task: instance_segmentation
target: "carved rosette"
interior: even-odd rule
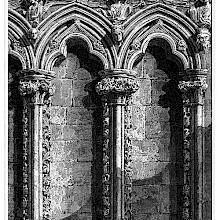
[[[139,86],[138,82],[135,79],[127,78],[118,77],[120,78],[111,77],[113,78],[106,78],[102,79],[98,84],[97,83],[96,90],[99,95],[105,95],[111,93],[126,94],[130,94],[135,92],[138,90]]]
[[[198,120],[200,112],[202,112],[198,110],[203,106],[204,102],[204,94],[207,87],[205,77],[196,77],[196,80],[181,81],[178,86],[182,93],[183,101],[183,133],[184,137],[183,150],[183,157],[184,165],[183,163],[184,174],[183,197],[183,209],[182,216],[184,220],[189,220],[193,219],[192,207],[195,205],[192,202],[192,197],[194,193],[192,190],[192,183],[194,180],[192,174],[196,172],[194,165],[195,161],[194,160],[194,151],[196,151],[198,146],[194,147],[194,141],[192,134],[196,132],[196,127],[201,126],[199,121],[195,122],[195,120]]]

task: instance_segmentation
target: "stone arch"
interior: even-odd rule
[[[37,66],[41,68],[48,66],[45,68],[49,68],[48,63],[51,63],[57,57],[61,55],[65,55],[65,43],[69,38],[74,37],[84,39],[87,43],[89,47],[89,52],[99,57],[102,61],[106,69],[113,67],[116,62],[116,50],[111,38],[111,24],[106,17],[100,14],[96,11],[84,5],[76,3],[73,3],[61,8],[61,9],[56,11],[38,25],[39,34],[38,38],[36,42],[36,54]]]
[[[21,61],[23,69],[32,68],[34,67],[34,56],[33,49],[29,40],[27,36],[28,32],[31,28],[30,24],[27,21],[24,17],[23,17],[17,12],[11,9],[9,9],[8,16],[8,49],[9,49],[8,53],[11,54],[16,57]]]
[[[200,68],[200,57],[198,53],[198,49],[194,37],[198,27],[186,16],[180,12],[163,4],[159,3],[148,7],[136,13],[125,22],[124,42],[120,51],[118,62],[118,66],[122,65],[126,68],[131,68],[132,64],[140,55],[144,53],[146,49],[148,44],[152,39],[157,38],[163,38],[169,43],[173,53],[181,60],[184,66],[184,70],[189,69],[187,68],[194,69]]]

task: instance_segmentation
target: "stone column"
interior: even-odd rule
[[[23,97],[24,110],[23,111],[23,132],[24,130],[23,139],[23,220],[39,220],[43,219],[43,212],[42,179],[42,106],[47,102],[49,97],[53,94],[54,90],[49,81],[54,78],[48,72],[41,70],[23,70],[21,72],[19,89],[20,93]]]
[[[102,79],[96,86],[96,90],[102,97],[104,109],[104,129],[103,160],[104,164],[103,185],[103,209],[104,219],[121,220],[126,218],[126,203],[125,199],[126,191],[125,186],[126,170],[125,172],[126,167],[125,136],[125,107],[129,98],[139,87],[139,86],[135,78],[134,72],[122,69],[117,69],[112,71],[106,71],[100,72]]]
[[[204,185],[203,181],[204,173],[204,136],[203,132],[204,122],[204,101],[205,91],[207,87],[206,80],[206,70],[194,70],[189,72],[188,76],[184,80],[179,83],[179,87],[183,95],[183,109],[184,131],[184,183],[183,194],[184,192],[183,219],[187,220],[195,219],[202,220],[203,193]]]

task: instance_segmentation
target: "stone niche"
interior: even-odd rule
[[[171,54],[169,46],[166,42],[160,39],[150,41],[147,52],[135,63],[134,68],[138,73],[137,77],[140,84],[140,89],[133,95],[132,116],[132,128],[130,134],[132,138],[132,162],[133,176],[132,191],[133,195],[132,200],[132,212],[134,220],[152,220],[181,219],[181,210],[180,206],[181,190],[183,182],[182,157],[182,99],[177,87],[178,81],[179,66],[175,62],[175,57]]]
[[[100,100],[94,89],[96,84],[99,79],[97,73],[103,68],[100,62],[93,55],[89,54],[86,44],[80,40],[70,39],[67,44],[67,58],[62,57],[57,60],[53,68],[56,77],[52,83],[57,87],[55,93],[52,98],[51,115],[52,140],[51,147],[51,155],[52,159],[50,167],[51,183],[51,219],[90,219],[101,210],[100,205],[100,201],[95,198],[100,198],[99,192],[102,192],[101,187],[101,182],[102,162],[102,147],[101,143],[102,137],[102,121],[99,120],[102,113],[101,104]]]

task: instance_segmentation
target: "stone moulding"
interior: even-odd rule
[[[28,139],[29,123],[29,116],[28,107],[26,102],[24,102],[23,109],[23,119],[22,117],[23,125],[23,202],[23,214],[22,212],[23,218],[25,220],[29,220],[30,212],[30,202],[31,202],[29,198],[30,188],[30,183],[29,168],[30,170],[29,163],[29,159],[30,161],[29,154],[29,143]]]
[[[23,97],[24,108],[23,115],[23,121],[25,122],[23,126],[24,132],[23,146],[24,150],[23,154],[24,162],[23,168],[24,172],[23,182],[24,186],[23,207],[23,218],[27,220],[30,219],[48,219],[49,213],[48,200],[49,196],[48,192],[49,182],[49,159],[48,157],[50,145],[50,137],[48,112],[43,111],[43,106],[49,105],[49,99],[54,91],[54,86],[51,85],[51,81],[54,77],[46,71],[42,70],[24,70],[20,72],[20,82],[19,89],[20,93]]]
[[[103,106],[104,106],[103,119],[104,133],[103,156],[104,171],[103,180],[103,207],[104,205],[103,213],[104,219],[126,219],[131,220],[131,193],[132,189],[131,166],[131,142],[128,134],[131,124],[131,114],[129,106],[131,99],[131,95],[139,89],[139,85],[135,77],[135,72],[124,69],[116,69],[114,70],[108,70],[100,72],[102,79],[97,85],[96,88],[97,93],[102,96]]]
[[[206,70],[191,70],[191,75],[185,76],[184,81],[180,81],[178,87],[182,93],[183,103],[183,163],[184,176],[183,195],[183,207],[182,216],[184,220],[201,219],[202,212],[203,194],[203,177],[204,173],[203,166],[203,162],[204,158],[203,153],[203,135],[200,128],[203,127],[204,115],[204,98],[205,92],[207,88],[206,77]]]

